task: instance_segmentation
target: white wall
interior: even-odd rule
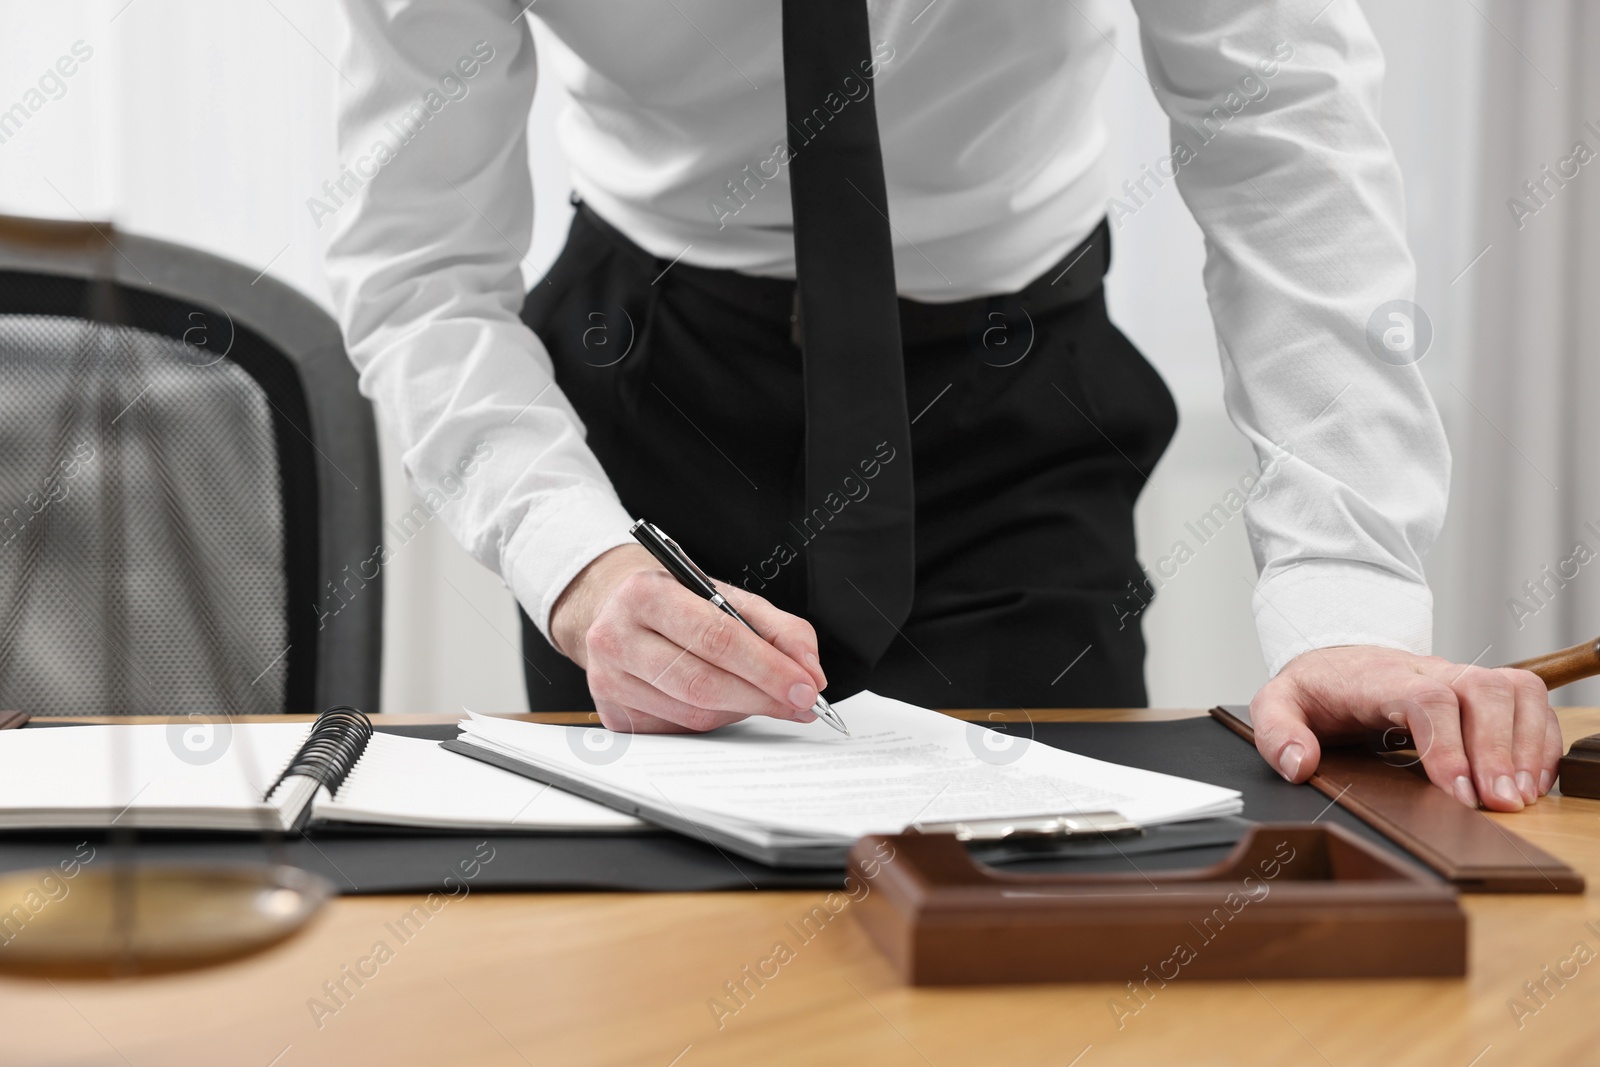
[[[93,46],[95,56],[0,151],[0,212],[109,216],[124,228],[207,249],[264,270],[327,304],[316,231],[304,202],[338,167],[332,148],[331,106],[343,27],[328,0],[54,0],[48,5],[0,0],[0,109],[11,106],[76,39]],[[1437,340],[1423,365],[1449,420],[1454,420],[1454,380],[1465,382],[1471,281],[1449,282],[1472,257],[1470,226],[1473,72],[1483,27],[1469,8],[1446,0],[1365,5],[1391,61],[1385,120],[1407,175],[1413,245],[1422,271],[1418,300],[1433,316]],[[1137,522],[1147,564],[1252,465],[1253,456],[1223,416],[1215,342],[1201,287],[1202,239],[1170,184],[1119,231],[1109,290],[1114,317],[1164,374],[1179,400],[1183,426],[1142,500]],[[437,523],[400,550],[388,571],[383,704],[387,711],[515,711],[524,708],[515,607],[499,580],[466,557]],[[1237,519],[1169,583],[1146,616],[1152,704],[1193,705],[1246,700],[1265,677],[1248,605],[1254,569]],[[1119,0],[1121,61],[1114,61],[1104,98],[1117,138],[1118,172],[1129,176],[1167,151],[1167,126],[1145,83],[1132,8]],[[536,102],[532,138],[539,203],[530,263],[542,269],[558,251],[568,217],[566,176],[550,133],[560,94],[547,83]],[[1451,618],[1449,537],[1432,565],[1440,589],[1440,651],[1471,658],[1471,621]],[[385,490],[391,514],[410,506],[386,442]]]

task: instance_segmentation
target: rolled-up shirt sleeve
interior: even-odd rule
[[[1440,418],[1413,360],[1381,357],[1368,343],[1368,323],[1384,304],[1413,298],[1416,272],[1405,241],[1403,192],[1396,162],[1377,120],[1383,58],[1357,3],[1161,0],[1135,0],[1150,83],[1172,122],[1176,182],[1206,239],[1205,282],[1222,358],[1227,411],[1269,470],[1242,509],[1259,577],[1252,605],[1264,654],[1272,674],[1303,651],[1332,645],[1375,644],[1426,654],[1431,650],[1432,601],[1421,562],[1444,521],[1451,461]]]
[[[628,542],[628,516],[585,439],[582,422],[554,380],[551,357],[518,315],[524,296],[520,268],[531,237],[533,204],[526,129],[536,81],[535,49],[525,19],[505,0],[345,0],[350,34],[342,56],[337,125],[340,172],[310,205],[326,241],[326,266],[347,348],[360,374],[360,386],[400,444],[406,478],[472,555],[501,576],[546,637],[553,603],[578,571],[606,549]]]

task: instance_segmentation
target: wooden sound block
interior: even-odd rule
[[[1588,798],[1600,798],[1600,735],[1593,735],[1576,740],[1559,762],[1558,783],[1561,794],[1565,796]]]
[[[963,985],[1076,981],[1163,983],[1177,979],[1455,977],[1466,973],[1466,919],[1453,889],[1406,861],[1384,854],[1338,827],[1308,823],[1256,824],[1222,863],[1192,871],[1081,875],[1016,874],[978,865],[953,835],[866,836],[850,852],[850,876],[870,889],[851,910],[906,983],[913,985]]]

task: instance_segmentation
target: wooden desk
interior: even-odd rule
[[[1466,980],[1216,983],[1175,980],[1119,1025],[1111,1004],[1139,1007],[1125,988],[1110,984],[916,991],[901,987],[845,910],[805,942],[793,931],[824,895],[808,892],[697,894],[474,894],[444,906],[404,943],[389,926],[421,901],[411,896],[341,898],[307,933],[262,957],[204,973],[110,984],[0,982],[0,1064],[250,1065],[626,1065],[632,1067],[700,1067],[707,1064],[1016,1065],[1304,1064],[1467,1067],[1600,1064],[1600,801],[1551,797],[1526,812],[1496,818],[1582,870],[1592,887],[1585,896],[1465,896],[1471,922],[1470,975]],[[393,951],[335,1011],[316,1019],[308,1003],[374,951],[381,940]],[[1150,720],[1200,714],[1192,711],[1034,712],[1034,719]],[[1563,711],[1566,740],[1600,731],[1600,708]],[[781,939],[794,953],[760,988],[741,972],[769,958]],[[1543,979],[1550,991],[1540,1004],[1522,986]],[[742,980],[751,991],[736,1002],[724,987]],[[1513,1017],[1513,997],[1535,1012]],[[1564,985],[1543,975],[1564,967]]]

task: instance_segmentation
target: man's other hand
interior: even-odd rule
[[[809,623],[744,590],[718,583],[720,591],[770,642],[678,583],[641,546],[627,545],[611,549],[590,563],[566,588],[551,614],[551,632],[558,649],[587,671],[588,684],[602,725],[619,732],[703,732],[756,714],[809,723],[817,718],[810,709],[827,681],[819,664],[816,634]]]
[[[1376,646],[1346,646],[1312,650],[1295,658],[1255,696],[1250,708],[1257,747],[1262,756],[1288,780],[1303,783],[1316,769],[1322,752],[1319,740],[1354,741],[1368,732],[1402,728],[1410,733],[1430,781],[1467,806],[1515,812],[1550,791],[1563,749],[1560,728],[1543,681],[1529,671],[1507,668],[1483,668]]]

